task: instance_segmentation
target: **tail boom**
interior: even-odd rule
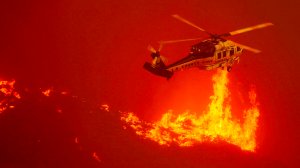
[[[169,79],[173,76],[173,72],[172,72],[168,70],[163,67],[159,66],[152,66],[154,65],[148,62],[145,62],[144,66],[143,67],[150,72],[156,75],[167,78],[168,79]]]

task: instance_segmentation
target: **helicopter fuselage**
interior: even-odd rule
[[[230,67],[237,61],[239,61],[239,57],[241,54],[243,49],[242,48],[235,45],[232,41],[228,40],[216,40],[208,39],[210,40],[203,41],[192,46],[191,50],[188,56],[172,64],[168,65],[165,69],[171,72],[179,71],[190,68],[197,67],[200,69],[206,70],[210,70],[222,67]]]
[[[221,34],[212,34],[180,16],[176,14],[171,16],[175,17],[174,18],[203,32],[209,35],[209,38],[198,43],[192,46],[189,54],[185,57],[169,65],[165,64],[164,57],[160,56],[160,52],[163,44],[168,44],[189,41],[199,40],[199,38],[188,39],[174,40],[164,41],[160,41],[160,48],[156,51],[152,46],[148,45],[148,50],[152,52],[152,56],[153,60],[152,63],[147,62],[144,64],[144,68],[154,74],[159,76],[166,77],[167,79],[171,78],[174,72],[196,67],[200,69],[207,70],[212,70],[218,68],[226,69],[230,72],[234,63],[239,62],[240,56],[242,53],[243,49],[256,53],[260,53],[261,51],[257,49],[225,39],[227,37],[240,34],[254,30],[264,28],[269,26],[273,26],[273,24],[269,22],[264,23],[248,27],[225,33]]]

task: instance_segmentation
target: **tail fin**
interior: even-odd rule
[[[162,61],[158,64],[153,64],[146,62],[145,61],[144,67],[145,69],[154,74],[160,76],[164,77],[168,79],[169,79],[173,76],[173,72],[169,71],[170,70],[165,69],[165,65]]]

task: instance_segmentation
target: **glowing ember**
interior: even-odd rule
[[[56,112],[57,110],[57,113],[62,113],[62,109],[61,108],[57,108]]]
[[[142,121],[132,113],[122,113],[121,120],[125,121],[125,123],[135,130],[136,134],[142,136],[143,138],[150,139],[157,142],[162,145],[178,144],[180,146],[191,146],[196,143],[224,141],[231,144],[239,146],[242,150],[255,151],[256,145],[256,136],[255,136],[259,114],[258,104],[256,101],[256,93],[252,89],[249,93],[251,107],[244,111],[244,122],[242,123],[238,120],[232,118],[231,106],[228,104],[229,94],[227,86],[228,82],[227,71],[223,71],[219,70],[213,77],[213,85],[214,95],[210,97],[211,101],[207,112],[203,115],[199,116],[186,112],[177,116],[174,116],[171,111],[163,114],[161,120],[154,123],[150,123]]]
[[[101,162],[101,160],[97,154],[96,152],[93,152],[92,156],[96,161]]]
[[[17,91],[16,93],[14,86],[15,82],[14,80],[12,81],[0,81],[0,113],[1,113],[7,109],[9,108],[11,109],[15,107],[14,105],[9,105],[12,103],[17,99],[20,99],[21,97]]]
[[[78,137],[74,137],[76,138],[74,140],[76,144],[79,144],[79,140]]]
[[[105,111],[109,112],[109,106],[106,104],[102,104],[104,105],[101,105],[100,109]]]
[[[42,91],[42,94],[48,97],[49,97],[52,90],[53,89],[46,89],[48,90]]]
[[[61,95],[67,95],[69,93],[65,91],[63,91],[62,90]]]

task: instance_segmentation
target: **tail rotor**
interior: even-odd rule
[[[157,51],[153,46],[149,45],[148,44],[148,49],[151,53],[151,57],[153,58],[153,62],[152,63],[153,65],[162,64],[164,66],[166,65],[164,64],[168,61],[167,58],[161,55],[160,52],[163,46],[163,45],[161,42]]]

